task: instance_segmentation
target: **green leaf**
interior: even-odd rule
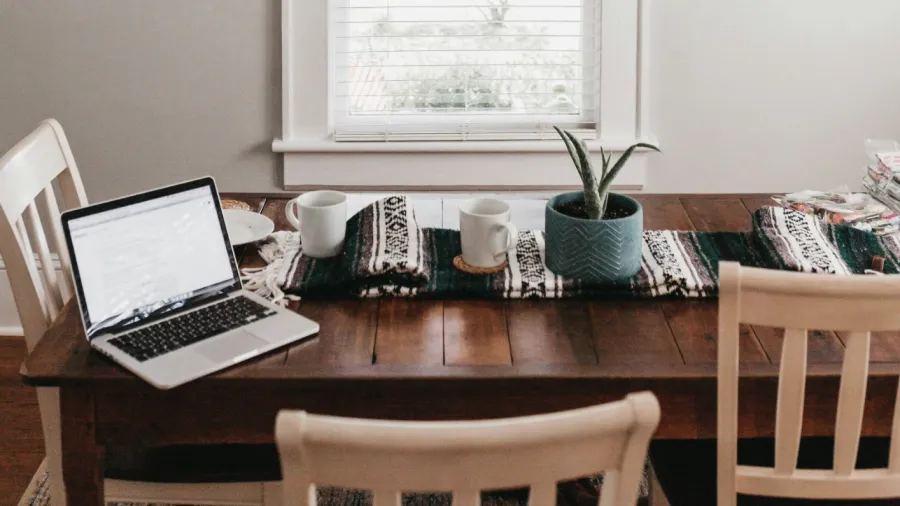
[[[601,200],[600,209],[600,215],[599,219],[603,219],[605,216],[608,204],[608,193],[604,194]]]
[[[585,145],[572,133],[567,131],[563,131],[566,136],[568,137],[579,157],[581,168],[580,173],[586,192],[589,188],[592,190],[596,182],[596,178],[589,152],[585,150]]]
[[[582,172],[582,170],[578,155],[576,153],[575,148],[570,141],[567,136],[567,132],[563,130],[558,127],[554,126],[554,128],[564,142],[568,151],[579,174],[579,176]]]
[[[606,154],[601,144],[600,148],[602,164],[601,181],[605,178],[608,170],[609,159]]]
[[[578,138],[570,132],[563,131],[572,143],[580,158],[582,169],[581,174],[584,190],[584,197],[585,211],[590,219],[598,220],[602,218],[601,201],[598,191],[598,180],[593,168],[589,150],[586,143]]]
[[[591,173],[596,180],[596,175],[593,168],[593,162],[590,154],[590,150],[585,140],[581,139],[580,138],[579,143],[584,159],[588,160],[588,166]]]
[[[634,147],[649,149],[657,152],[661,152],[661,150],[655,145],[650,144],[646,143],[637,143]]]
[[[590,150],[585,139],[579,139],[579,143],[583,151],[588,154],[590,153]]]
[[[605,200],[610,187],[613,181],[624,167],[627,162],[633,154],[636,149],[641,148],[651,149],[658,152],[660,151],[656,146],[644,143],[638,143],[628,148],[618,160],[611,170],[606,174],[600,182],[599,188],[599,192],[601,196],[601,200]]]

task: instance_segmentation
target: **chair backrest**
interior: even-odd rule
[[[375,506],[400,506],[402,492],[453,492],[453,505],[473,506],[480,504],[480,490],[529,487],[529,505],[553,505],[556,501],[557,482],[605,472],[601,505],[634,505],[637,500],[639,484],[649,441],[658,424],[660,413],[658,402],[653,394],[644,392],[630,395],[622,401],[560,413],[490,421],[430,422],[383,421],[340,418],[284,411],[277,418],[276,438],[282,466],[285,504],[315,505],[315,485],[321,485],[373,490]]]
[[[54,186],[58,186],[65,209],[77,208],[87,204],[84,188],[70,148],[63,130],[57,121],[50,119],[42,122],[37,129],[17,144],[0,159],[0,256],[4,261],[29,351],[31,351],[50,324],[73,293],[70,265],[61,226],[59,203]],[[63,274],[58,276],[50,250],[50,243],[57,252]],[[47,220],[46,226],[42,221],[41,213]]]
[[[718,353],[718,505],[736,504],[735,493],[769,496],[817,499],[865,499],[900,497],[900,446],[895,438],[899,421],[900,402],[895,408],[889,467],[885,469],[855,470],[862,423],[869,363],[870,331],[900,330],[900,276],[842,276],[788,272],[742,267],[737,263],[723,262],[720,266]],[[785,329],[778,385],[775,436],[775,461],[773,468],[737,466],[739,329],[740,323]],[[797,469],[802,426],[807,366],[807,329],[844,331],[845,350],[842,367],[836,417],[833,468],[820,470]]]

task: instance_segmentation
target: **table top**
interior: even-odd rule
[[[668,378],[715,378],[717,309],[715,300],[648,300],[626,301],[592,300],[542,300],[516,301],[383,299],[379,300],[293,301],[291,308],[321,324],[319,335],[198,381],[205,382],[253,380],[367,378],[371,379],[434,378],[639,378],[662,381]],[[90,350],[74,305],[70,304],[20,369],[27,383],[38,385],[57,385],[70,381],[141,381],[106,358]],[[635,195],[644,207],[645,228],[712,231],[741,231],[751,229],[751,212],[770,201],[761,195]],[[746,325],[741,332],[741,358],[744,374],[770,376],[776,375],[782,339],[780,330]],[[836,374],[843,354],[843,335],[831,332],[815,332],[809,343],[811,373]],[[872,372],[897,370],[892,364],[900,363],[900,340],[895,332],[873,335],[872,360],[877,363]],[[226,195],[246,201],[275,222],[277,230],[289,229],[283,211],[287,199],[244,195]],[[235,249],[243,268],[263,265],[253,246]]]

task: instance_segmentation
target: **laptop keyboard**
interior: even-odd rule
[[[142,362],[243,326],[276,314],[275,310],[245,297],[240,296],[225,300],[156,324],[145,327],[112,339],[108,342],[135,359]]]

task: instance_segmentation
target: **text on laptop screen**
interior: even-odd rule
[[[72,220],[68,224],[83,293],[83,301],[90,319],[89,337],[102,327],[119,323],[125,317],[187,298],[202,292],[230,285],[234,278],[231,259],[216,209],[215,196],[209,187],[201,187]]]

